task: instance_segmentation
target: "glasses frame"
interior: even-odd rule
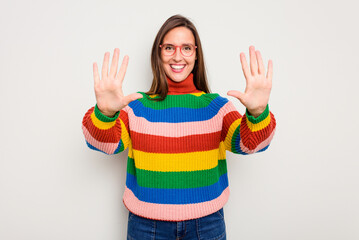
[[[190,45],[194,47],[194,49],[198,49],[196,48],[198,47],[192,44],[185,44],[178,46],[179,45],[167,44],[163,44],[159,45],[159,46],[163,52],[163,48],[161,48],[165,45],[170,45],[175,47],[175,52],[174,50],[173,54],[169,55],[163,54],[166,56],[172,56],[177,52],[177,48],[180,48],[180,52],[183,57],[191,57],[196,51],[197,50],[193,51],[193,53],[191,55],[187,56],[182,53],[182,46],[185,45]]]

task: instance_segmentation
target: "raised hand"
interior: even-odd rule
[[[246,79],[246,87],[244,93],[236,90],[231,90],[227,92],[227,95],[235,97],[243,104],[254,117],[258,117],[265,109],[268,103],[271,90],[272,86],[272,82],[273,64],[271,59],[268,63],[268,69],[266,77],[265,74],[265,70],[262,58],[260,52],[255,50],[254,46],[249,46],[250,60],[250,69],[249,69],[244,52],[240,54],[240,58],[244,75]]]
[[[98,71],[97,62],[93,63],[94,88],[97,102],[97,106],[102,113],[108,117],[112,117],[119,111],[131,102],[135,100],[144,97],[139,93],[133,93],[125,97],[122,90],[122,86],[128,64],[129,58],[126,54],[123,60],[118,73],[117,72],[119,57],[119,49],[115,48],[111,65],[109,74],[108,70],[110,52],[105,52],[102,68],[101,80]]]

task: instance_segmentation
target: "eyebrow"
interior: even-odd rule
[[[196,44],[190,43],[184,43],[181,45],[190,45],[190,44],[194,45]],[[166,44],[170,45],[174,45],[176,44],[168,43],[163,43],[163,45]]]

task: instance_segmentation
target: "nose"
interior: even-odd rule
[[[174,52],[173,58],[175,61],[179,61],[183,59],[182,58],[180,51],[180,47],[178,45],[176,48],[175,54]]]

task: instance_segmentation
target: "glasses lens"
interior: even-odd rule
[[[173,45],[169,44],[164,44],[162,48],[163,51],[165,55],[173,55],[175,51],[175,47]]]
[[[186,45],[184,45],[181,47],[181,51],[184,56],[191,56],[194,52],[194,46],[190,44]]]
[[[187,44],[180,46],[180,52],[181,52],[183,56],[187,57],[192,56],[195,50],[195,47],[191,44]],[[169,56],[173,56],[176,51],[177,46],[170,44],[165,44],[161,46],[162,50],[164,55]]]

